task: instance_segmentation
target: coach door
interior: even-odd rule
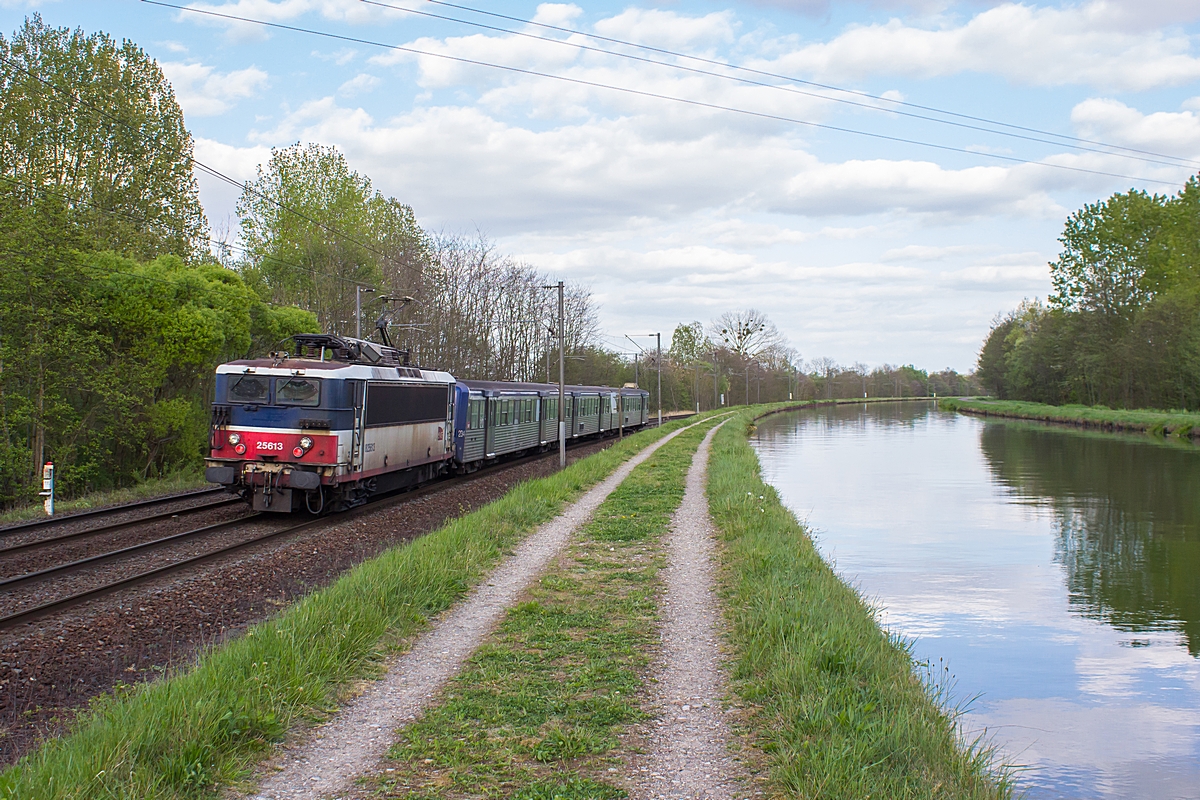
[[[363,442],[365,431],[365,381],[357,380],[348,382],[352,387],[354,414],[354,422],[351,452],[351,471],[359,471],[363,470]]]

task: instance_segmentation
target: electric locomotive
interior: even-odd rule
[[[558,446],[558,386],[547,384],[456,380],[450,373],[411,366],[404,351],[365,340],[324,334],[295,335],[297,354],[275,353],[270,358],[229,362],[217,368],[210,457],[206,461],[206,479],[246,498],[257,511],[322,513],[357,506],[374,494],[408,488],[448,474],[469,472],[504,458]],[[563,427],[568,438],[609,435],[621,427],[636,429],[648,425],[648,391],[628,387],[570,386],[565,392]]]

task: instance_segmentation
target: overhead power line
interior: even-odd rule
[[[1046,131],[1021,128],[1039,134],[1021,133],[1010,130],[996,130],[983,125],[946,119],[866,102],[848,99],[758,80],[587,45],[575,42],[391,4],[380,0],[358,0],[364,4],[385,8],[409,14],[545,42],[586,52],[590,52],[755,87],[768,89],[869,110],[993,135],[1108,155],[1115,155],[1147,163],[1176,167],[1200,167],[1200,161],[1100,142],[1092,142]],[[581,36],[586,36],[631,47],[724,67],[730,69],[818,87],[842,93],[859,94],[852,91],[764,72],[732,64],[610,38],[480,10],[432,0],[425,1],[447,6]],[[920,108],[925,108],[875,95],[864,95],[865,98]],[[988,124],[1016,128],[1006,123],[985,121]],[[1044,137],[1061,137],[1065,141]],[[943,114],[954,113],[938,110]]]
[[[440,0],[425,0],[431,4],[554,31],[684,59],[737,71],[799,84],[961,119],[1059,139],[1069,142],[1099,146],[1130,153],[1174,160],[1200,167],[1200,161],[1068,135],[1046,130],[911,102],[786,75],[686,53],[521,18]],[[907,115],[922,119],[953,124],[949,121],[917,115]],[[869,109],[886,110],[874,105],[853,103]],[[359,0],[374,5],[387,5],[376,0]],[[449,17],[439,17],[468,24],[475,24]],[[826,99],[843,102],[823,95],[813,95]],[[967,125],[963,127],[979,130],[989,130]],[[386,6],[400,10],[410,10],[395,6]],[[987,131],[1001,135],[1006,135],[999,131]],[[672,66],[667,62],[654,62]]]
[[[196,170],[216,178],[275,205],[282,210],[321,228],[335,237],[359,246],[372,253],[394,264],[397,264],[391,256],[355,238],[335,227],[319,221],[290,206],[264,194],[254,189],[248,183],[243,183],[196,159],[194,155],[177,150],[175,154],[186,158]],[[22,72],[51,89],[74,100],[80,105],[139,135],[144,135],[140,127],[116,115],[85,100],[72,90],[62,87],[32,71],[23,65],[0,55],[0,62]]]
[[[1176,186],[1179,182],[1125,174],[985,152],[920,140],[816,122],[808,120],[622,86],[506,65],[351,36],[209,10],[183,6],[158,0],[140,0],[144,3],[194,14],[386,49],[476,66],[494,69],[652,99],[662,100],[705,109],[732,113],[754,118],[861,136],[874,139],[1008,162],[1112,178],[1171,186]]]

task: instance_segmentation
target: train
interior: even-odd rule
[[[457,379],[448,372],[411,366],[407,352],[368,340],[327,334],[294,335],[295,354],[274,353],[268,358],[231,361],[216,368],[210,447],[205,479],[243,497],[256,512],[321,514],[359,506],[375,495],[414,487],[446,476],[469,473],[501,460],[558,448],[559,433],[559,388],[557,384]],[[565,439],[597,438],[649,425],[649,392],[637,387],[565,386],[563,424]]]

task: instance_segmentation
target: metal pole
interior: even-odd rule
[[[559,442],[560,468],[566,468],[565,425],[565,358],[564,301],[564,282],[560,280],[557,284],[558,296],[558,322],[559,348]]]
[[[356,286],[356,338],[361,339],[361,296],[362,292],[375,293],[375,288],[365,288],[361,286]]]
[[[623,440],[624,429],[623,388],[618,388],[618,404],[619,426],[619,438]]]
[[[694,394],[696,409],[696,413],[700,414],[699,384],[699,376],[700,372],[699,361],[697,361],[695,365],[695,390]]]
[[[657,385],[658,425],[661,429],[662,421],[662,409],[661,386],[661,333],[655,333],[657,344]]]

